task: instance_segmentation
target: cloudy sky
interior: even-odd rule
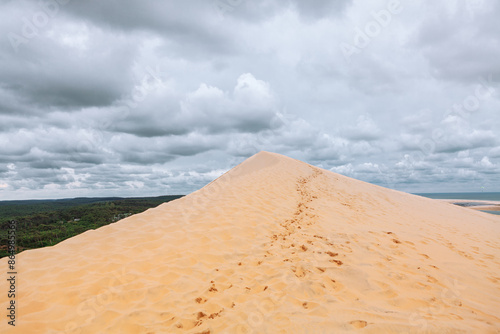
[[[500,191],[500,23],[500,2],[493,0],[402,1],[300,0],[192,0],[188,1],[90,0],[5,0],[0,3],[0,200],[89,196],[148,196],[191,193],[261,149],[279,153],[352,177],[407,192]]]

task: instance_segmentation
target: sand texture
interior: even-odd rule
[[[49,248],[26,251],[18,255],[18,314],[15,329],[8,325],[6,316],[0,323],[0,333],[338,333],[349,332],[372,333],[500,333],[500,217],[438,201],[391,190],[352,179],[274,153],[260,152],[205,187],[185,197],[93,231],[89,231]],[[8,286],[6,279],[0,282],[0,306],[6,311]],[[7,273],[7,258],[0,260],[0,268]]]

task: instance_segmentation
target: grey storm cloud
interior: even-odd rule
[[[393,188],[412,192],[500,190],[499,81],[499,3],[483,0],[401,2],[397,0],[380,0],[367,2],[318,0],[312,1],[289,0],[127,1],[23,0],[0,3],[0,199],[51,198],[81,196],[125,196],[183,194],[194,191],[261,149],[281,153],[346,175]]]

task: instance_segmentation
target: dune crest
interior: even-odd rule
[[[500,217],[380,187],[333,173],[275,153],[260,152],[201,189],[187,196],[96,230],[87,232],[49,248],[26,251],[18,255],[18,313],[16,327],[12,328],[5,319],[0,324],[0,333],[330,333],[348,332],[385,333],[500,333]],[[0,305],[6,310],[8,281],[0,282]],[[0,264],[7,271],[7,259],[3,258]]]

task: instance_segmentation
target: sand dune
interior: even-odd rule
[[[277,154],[260,152],[200,190],[182,198],[110,225],[67,240],[53,247],[22,252],[18,257],[18,315],[15,329],[8,325],[5,315],[0,325],[1,333],[333,333],[352,332],[373,333],[500,333],[500,217],[437,201],[390,190],[345,177]],[[7,280],[0,282],[0,303],[4,311],[7,306]],[[1,259],[0,267],[7,271],[7,259]]]

